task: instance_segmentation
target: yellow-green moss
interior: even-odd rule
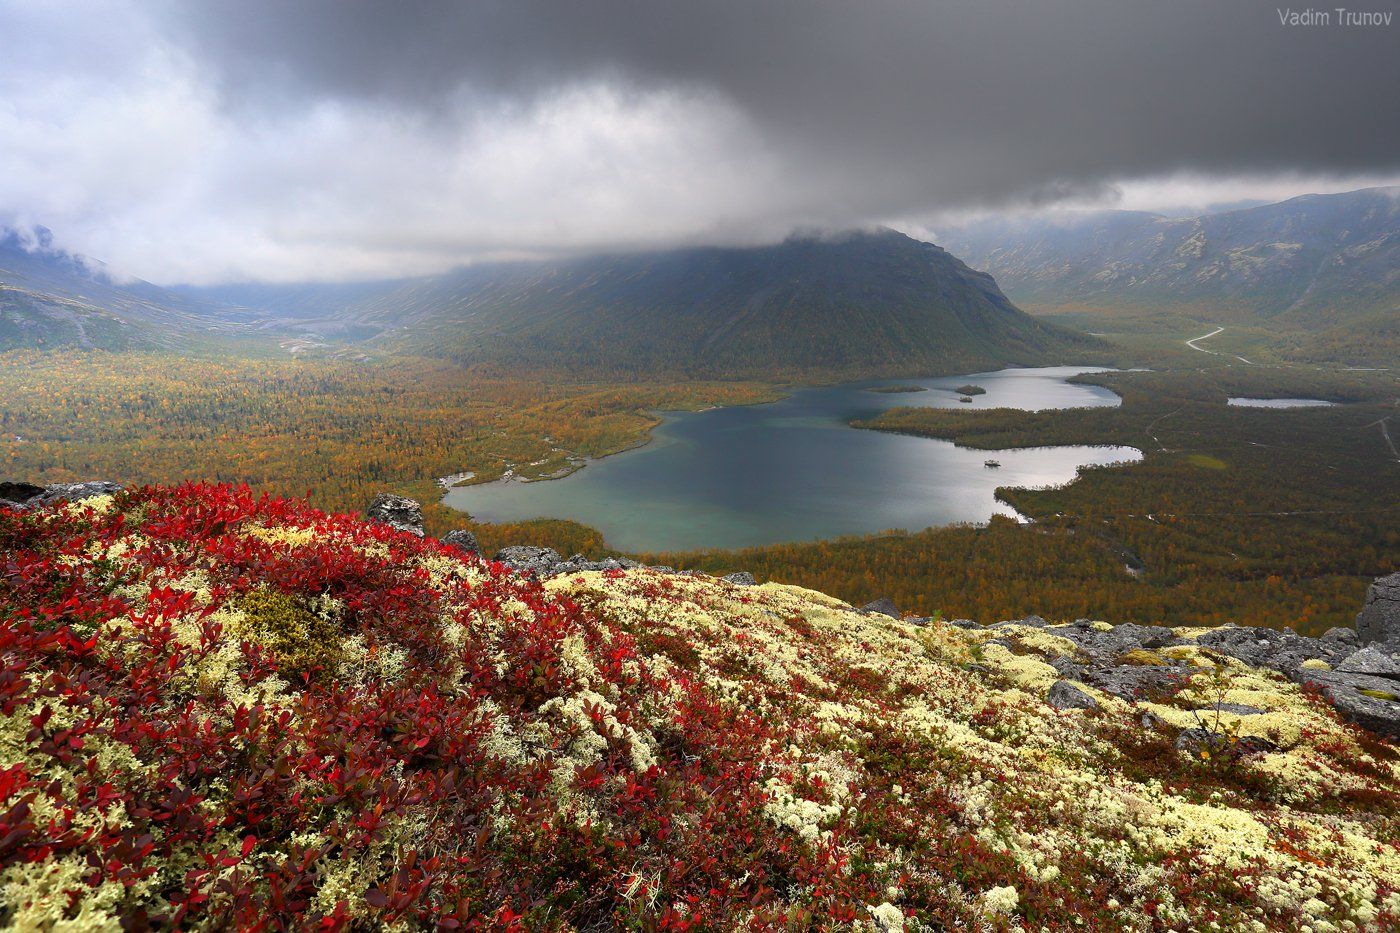
[[[1143,666],[1166,666],[1167,662],[1159,655],[1151,650],[1143,649],[1134,649],[1120,656],[1117,660],[1120,665]]]
[[[244,614],[237,624],[239,636],[263,647],[271,656],[282,676],[294,681],[320,670],[334,670],[340,658],[342,630],[333,612],[326,608],[278,591],[258,588],[238,598],[234,604]]]

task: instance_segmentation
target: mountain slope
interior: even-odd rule
[[[1281,326],[1316,330],[1347,323],[1353,318],[1400,312],[1400,188],[1378,188],[1331,195],[1309,195],[1274,204],[1184,219],[1171,219],[1141,212],[1105,212],[989,220],[943,231],[944,242],[974,267],[990,271],[1016,301],[1047,310],[1085,306],[1182,309],[1264,319]]]
[[[126,350],[220,348],[256,345],[275,346],[267,332],[268,317],[265,313],[229,308],[214,302],[180,294],[140,280],[114,277],[101,262],[56,248],[48,230],[39,226],[30,234],[0,226],[0,349],[75,347],[117,351]]]
[[[1013,364],[1077,361],[1100,349],[1097,341],[1032,319],[1014,307],[987,274],[974,271],[941,248],[889,231],[824,238],[794,238],[772,247],[691,249],[547,263],[485,266],[415,282],[345,312],[364,326],[383,329],[373,342],[382,348],[445,356],[466,364],[493,363],[611,374],[758,375],[836,376],[963,371]]]
[[[1258,652],[1251,632],[1224,628],[1217,637],[1138,626],[1011,624],[980,630],[894,620],[794,586],[749,586],[646,569],[563,574],[544,583],[431,539],[230,487],[136,490],[23,512],[0,508],[0,541],[11,567],[0,579],[4,767],[0,769],[0,912],[15,929],[205,929],[740,930],[931,930],[1394,929],[1400,920],[1396,747],[1351,726],[1292,682],[1230,656],[1235,643]],[[1125,669],[1143,695],[1060,680],[1083,667],[1079,643],[1116,654],[1149,635],[1171,646],[1129,651]]]

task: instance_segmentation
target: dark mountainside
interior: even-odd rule
[[[30,237],[0,226],[0,350],[70,347],[115,351],[164,349],[183,351],[212,347],[234,348],[261,338],[259,332],[269,321],[266,313],[232,308],[135,279],[125,279],[112,274],[103,263],[54,247],[51,232],[38,226]]]
[[[755,248],[704,248],[585,259],[547,264],[518,264],[469,269],[408,285],[347,312],[363,325],[384,328],[372,345],[385,349],[444,356],[465,364],[497,363],[619,375],[640,372],[696,375],[820,377],[960,371],[1085,359],[1103,348],[1096,340],[1031,319],[1008,301],[990,275],[974,271],[944,249],[889,230],[830,238],[792,238],[778,245]]]
[[[754,248],[703,248],[534,263],[490,264],[424,278],[379,282],[162,288],[142,282],[118,283],[91,263],[47,246],[27,249],[15,234],[6,242],[0,272],[6,311],[3,347],[187,348],[196,340],[256,340],[264,353],[288,342],[440,357],[462,364],[546,370],[590,377],[749,377],[823,380],[893,374],[921,374],[1093,360],[1105,352],[1100,341],[1029,317],[1008,302],[990,275],[977,272],[938,247],[889,230],[827,238],[792,238],[780,245]]]
[[[1266,320],[1277,326],[1319,331],[1345,324],[1376,326],[1400,311],[1400,188],[1377,188],[1332,195],[1308,195],[1275,204],[1175,220],[1148,213],[1111,211],[984,221],[942,232],[946,246],[976,268],[989,270],[1017,302],[1045,310],[1091,306],[1154,309],[1177,308]]]

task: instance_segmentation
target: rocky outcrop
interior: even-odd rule
[[[467,554],[479,553],[479,544],[475,534],[470,531],[461,529],[448,532],[440,541],[445,544],[455,547]]]
[[[1125,623],[1104,630],[1088,620],[1080,620],[1072,624],[1056,628],[1055,634],[1069,640],[1093,661],[1099,664],[1110,664],[1133,650],[1150,650],[1183,643],[1183,639],[1179,638],[1171,629],[1160,626],[1146,626],[1133,623]]]
[[[592,571],[612,571],[641,568],[645,565],[627,558],[607,558],[600,560],[591,560],[582,554],[575,554],[565,560],[552,548],[529,546],[511,546],[499,550],[494,557],[495,561],[518,573],[529,574],[543,579],[564,574]],[[648,569],[674,573],[672,568],[653,567]]]
[[[1302,680],[1318,689],[1344,716],[1378,733],[1400,740],[1400,680],[1361,674],[1323,671],[1308,671]]]
[[[1356,631],[1361,643],[1373,643],[1382,642],[1395,645],[1400,651],[1400,572],[1375,580],[1369,588],[1364,606],[1356,621]]]
[[[1378,644],[1364,647],[1337,664],[1334,669],[1338,672],[1359,674],[1400,679],[1400,648],[1395,652],[1385,650],[1386,646]]]
[[[1309,637],[1285,630],[1226,626],[1203,634],[1197,639],[1197,643],[1256,667],[1270,668],[1291,676],[1297,675],[1307,661],[1323,661],[1330,667],[1350,654],[1355,649],[1337,639],[1327,640]]]
[[[21,482],[0,482],[0,505],[13,508],[21,505],[45,492],[43,487]]]
[[[724,581],[735,585],[746,586],[753,586],[758,584],[753,574],[746,571],[740,571],[726,575],[720,579]]]
[[[889,597],[883,597],[866,604],[861,607],[861,611],[867,613],[875,613],[891,617],[897,619],[901,618],[902,614],[894,602]]]
[[[0,482],[0,506],[15,509],[30,509],[65,501],[72,502],[120,492],[123,488],[120,484],[107,481],[90,481],[92,482],[51,484],[42,487],[22,482]]]
[[[387,493],[377,494],[364,514],[367,519],[419,537],[425,536],[421,505],[417,501],[405,497]]]
[[[1075,709],[1094,709],[1098,708],[1098,702],[1091,696],[1068,680],[1059,680],[1051,688],[1047,697],[1049,705],[1058,710]]]

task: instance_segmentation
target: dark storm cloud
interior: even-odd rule
[[[473,259],[699,243],[772,241],[793,229],[895,222],[917,231],[950,212],[1066,203],[1181,206],[1395,182],[1400,170],[1400,26],[1311,28],[1283,26],[1272,0],[980,0],[955,5],[904,0],[508,0],[446,3],[439,0],[69,0],[62,4],[0,0],[0,223],[46,223],[64,244],[159,281],[370,277],[428,272]],[[1365,0],[1393,11],[1397,0]]]
[[[873,211],[992,201],[1102,185],[1106,179],[1177,171],[1343,173],[1394,169],[1400,159],[1400,26],[1310,28],[1282,26],[1274,0],[991,0],[954,4],[883,0],[755,0],[751,2],[497,2],[493,3],[241,0],[188,7],[178,24],[220,73],[231,105],[259,107],[281,95],[346,95],[429,112],[464,93],[483,101],[531,99],[584,80],[611,80],[645,88],[662,84],[715,90],[745,113],[796,172],[842,186],[833,199]]]

